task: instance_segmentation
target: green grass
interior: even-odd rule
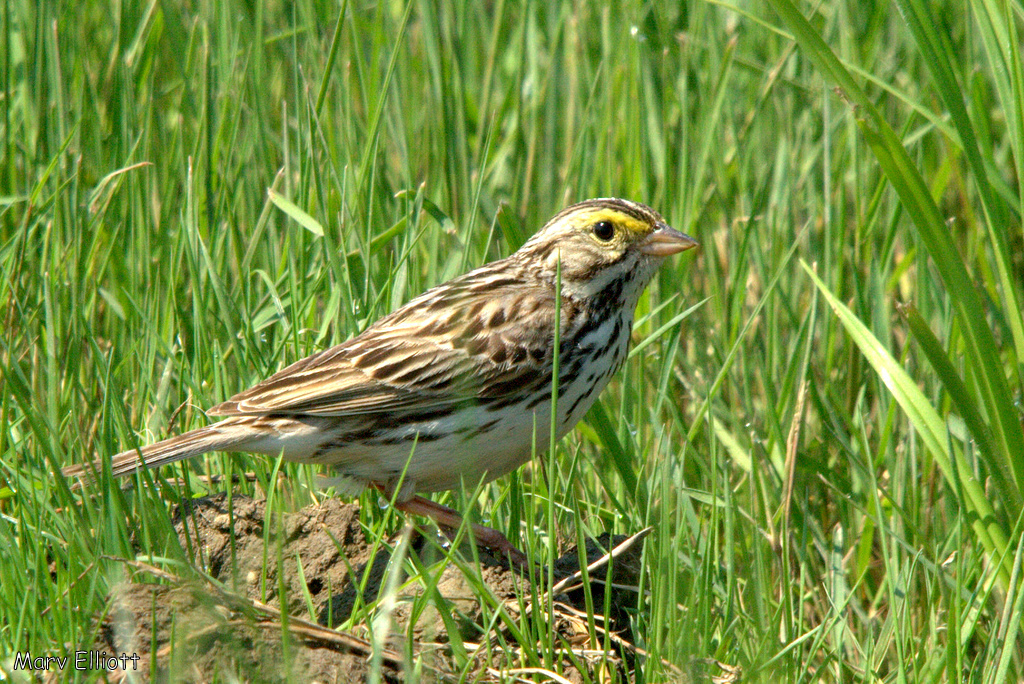
[[[206,423],[202,411],[300,357],[343,340],[432,285],[512,251],[565,203],[613,194],[645,202],[702,242],[702,250],[668,261],[639,307],[635,338],[645,343],[553,458],[470,494],[443,498],[517,534],[531,556],[544,562],[580,537],[654,529],[644,542],[645,583],[636,601],[637,681],[662,682],[712,659],[741,668],[744,681],[1002,682],[1024,680],[1022,553],[1024,474],[1023,258],[1024,88],[1020,5],[991,0],[960,2],[692,3],[434,3],[320,3],[41,3],[5,0],[0,35],[0,671],[8,674],[16,651],[54,654],[89,645],[131,558],[186,573],[168,512],[177,497],[201,494],[199,487],[122,490],[107,481],[86,506],[53,473],[62,465],[112,453]],[[190,465],[196,471],[257,474],[257,482],[215,487],[272,498],[278,512],[312,502],[313,470],[263,459],[213,455]],[[557,668],[559,646],[539,615],[516,623],[531,666]],[[402,522],[363,496],[364,523],[381,539]],[[372,602],[352,620],[368,627],[382,614]]]

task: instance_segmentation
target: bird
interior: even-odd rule
[[[560,211],[510,256],[489,263],[426,291],[348,340],[296,362],[205,412],[220,421],[109,458],[112,476],[124,476],[214,451],[262,454],[333,469],[332,483],[343,493],[353,494],[373,486],[404,512],[433,518],[440,527],[455,531],[463,521],[456,511],[421,495],[489,482],[548,450],[554,396],[556,438],[561,438],[580,420],[627,357],[635,310],[641,295],[666,257],[698,246],[695,239],[668,226],[660,214],[643,204],[621,198],[596,198],[576,203]],[[497,530],[473,524],[475,541],[523,565],[526,557]],[[103,459],[63,468],[65,478],[95,479],[104,469]]]

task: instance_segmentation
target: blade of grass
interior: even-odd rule
[[[986,550],[1002,564],[1000,575],[1004,587],[1009,579],[1012,561],[1006,554],[1008,543],[1005,531],[997,524],[995,516],[984,489],[961,454],[951,453],[947,447],[947,431],[942,419],[912,378],[853,312],[838,300],[805,262],[801,261],[801,265],[835,313],[854,342],[899,404],[935,459],[936,464],[951,488],[964,487],[960,503],[968,511],[972,526]]]
[[[911,304],[900,308],[909,322],[912,334],[926,355],[960,413],[977,444],[978,448],[997,482],[996,490],[1004,497],[1009,499],[1004,502],[1009,510],[1020,510],[1024,505],[1008,477],[1012,477],[1012,473],[1005,472],[1005,463],[999,460],[992,444],[988,427],[984,421],[969,390],[954,367],[945,351],[920,314],[916,307]]]
[[[1024,317],[1017,280],[1012,273],[1012,259],[1007,240],[1009,217],[1005,204],[989,182],[988,168],[981,153],[975,128],[970,119],[964,101],[965,90],[956,78],[953,66],[957,58],[947,33],[938,26],[932,5],[921,0],[896,0],[924,58],[923,62],[931,72],[938,93],[950,114],[978,190],[983,210],[991,252],[996,262],[1003,314],[1011,332],[1018,361],[1024,357]],[[1024,114],[1021,110],[1024,94],[1022,86],[1019,49],[1001,50],[1000,45],[1019,47],[1011,20],[1004,29],[1002,43],[995,41],[997,14],[990,11],[992,2],[984,2],[983,6],[975,3],[979,23],[982,27],[982,41],[993,64],[996,84],[1004,109],[1008,113],[1010,139],[1014,146],[1018,174],[1024,171],[1021,156],[1024,152]],[[1019,370],[1016,374],[1018,385],[1022,380]],[[1008,62],[1001,69],[1002,57]]]
[[[958,252],[940,211],[923,178],[904,148],[899,138],[864,91],[813,27],[790,0],[769,0],[770,4],[790,28],[805,54],[821,71],[825,78],[835,84],[853,106],[858,127],[917,228],[917,234],[926,247],[941,277],[959,320],[967,348],[965,358],[978,381],[979,391],[1001,458],[1007,462],[1013,474],[1018,493],[1024,488],[1024,431],[1015,410],[999,351],[985,315],[986,308]]]

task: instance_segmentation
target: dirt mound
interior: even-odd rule
[[[498,559],[481,550],[479,566],[450,563],[429,573],[430,581],[408,581],[408,564],[392,563],[392,552],[408,534],[407,550],[417,567],[428,567],[440,559],[438,545],[407,529],[386,544],[373,545],[364,534],[357,505],[332,498],[267,522],[264,501],[221,495],[194,501],[174,511],[175,528],[199,575],[187,578],[135,562],[128,562],[143,583],[123,584],[112,594],[110,611],[102,620],[98,647],[112,653],[139,652],[144,679],[198,681],[239,678],[250,681],[350,682],[363,680],[372,668],[379,668],[386,679],[401,681],[403,668],[415,660],[428,672],[427,679],[448,679],[456,670],[449,644],[482,644],[472,660],[478,681],[499,678],[501,644],[521,645],[497,622],[483,628],[481,596],[514,616],[532,607],[527,579]],[[579,654],[592,649],[576,548],[572,548],[555,563],[554,624],[560,643],[579,646]],[[613,591],[606,626],[616,650],[613,659],[626,675],[632,661],[628,613],[636,607],[640,548],[638,543],[614,559]],[[591,573],[592,606],[604,606],[605,566]],[[386,607],[385,633],[378,632],[379,645],[372,646],[366,615],[379,615]],[[588,564],[605,555],[608,538],[588,543]],[[578,654],[566,660],[563,676],[580,679],[579,663],[587,661]],[[155,585],[147,577],[164,580]],[[532,595],[545,595],[539,587]]]

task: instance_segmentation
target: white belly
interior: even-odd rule
[[[411,497],[413,493],[456,489],[463,485],[470,490],[482,482],[488,482],[519,467],[534,455],[546,453],[550,444],[551,401],[549,397],[533,406],[529,400],[495,409],[482,405],[463,407],[446,416],[426,421],[416,420],[378,431],[364,438],[336,441],[327,449],[318,449],[316,455],[284,455],[292,460],[333,465],[337,474],[364,484],[379,484],[390,490],[401,480],[400,499]],[[561,438],[582,418],[627,355],[629,321],[620,321],[617,329],[627,332],[613,336],[615,319],[608,319],[580,339],[579,346],[611,356],[602,363],[588,364],[577,371],[571,383],[568,376],[575,365],[568,359],[562,369],[563,392],[557,403],[556,439]]]
[[[394,487],[405,472],[401,488],[403,494],[457,489],[462,485],[471,490],[482,482],[488,482],[517,468],[530,459],[532,455],[546,453],[550,443],[551,403],[549,399],[529,408],[523,403],[492,411],[482,406],[468,407],[437,421],[409,423],[385,432],[371,442],[350,442],[320,456],[316,462],[333,465],[337,473],[362,482]],[[574,383],[558,401],[558,420],[555,439],[561,438],[582,418],[608,380],[609,375],[597,379],[587,397],[579,401],[586,388]]]

